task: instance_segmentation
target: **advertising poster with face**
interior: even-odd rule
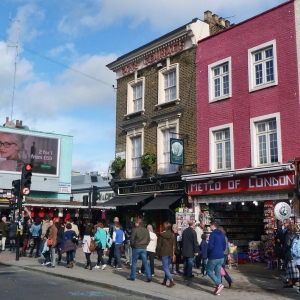
[[[0,130],[0,172],[21,172],[24,164],[30,163],[33,167],[32,171],[34,175],[48,175],[59,176],[59,161],[60,139],[58,138],[47,137],[35,135],[14,133]]]

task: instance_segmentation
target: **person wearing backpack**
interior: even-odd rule
[[[295,224],[289,224],[287,227],[287,234],[285,238],[285,243],[283,248],[283,252],[285,256],[286,270],[286,278],[288,279],[288,283],[283,287],[286,288],[293,288],[293,285],[298,281],[299,277],[299,271],[295,265],[293,263],[293,258],[291,252],[291,250],[293,242],[297,237],[296,231],[297,231]]]
[[[106,267],[106,264],[104,263],[103,256],[104,249],[106,248],[106,232],[103,228],[103,226],[104,226],[102,222],[99,222],[97,225],[97,230],[94,238],[97,246],[96,248],[98,257],[97,258],[97,263],[95,267],[95,269],[99,269],[100,267],[100,262],[102,266],[101,270],[102,269],[103,271]]]
[[[87,262],[85,267],[83,268],[86,269],[92,270],[93,266],[90,258],[91,254],[90,248],[92,236],[93,235],[92,231],[92,227],[89,225],[87,225],[86,228],[84,236],[82,242],[82,248],[86,258]]]
[[[292,245],[291,252],[293,259],[293,263],[295,265],[298,270],[300,274],[300,237],[298,234],[297,238],[295,238]],[[300,276],[299,279],[299,287],[296,292],[300,294]]]

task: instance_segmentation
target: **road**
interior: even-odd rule
[[[119,292],[114,289],[107,289],[69,280],[62,278],[50,276],[40,272],[28,271],[15,267],[8,267],[0,264],[0,290],[1,300],[29,300],[36,299],[51,300],[55,299],[59,300],[64,299],[64,300],[89,299],[104,299],[110,300],[112,299],[137,300],[142,297],[133,295],[129,292]]]

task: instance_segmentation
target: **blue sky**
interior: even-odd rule
[[[189,22],[194,18],[203,19],[204,11],[209,10],[221,17],[227,18],[233,23],[238,23],[284,2],[280,0],[212,0],[208,1],[190,0],[154,0],[150,1],[122,0],[1,0],[0,21],[0,124],[5,123],[5,117],[11,116],[14,75],[15,48],[11,47],[17,39],[17,21],[9,21],[9,16],[15,20],[20,20],[20,28],[19,43],[24,47],[19,47],[19,54],[17,63],[16,86],[12,120],[21,120],[32,130],[52,132],[74,136],[73,159],[73,169],[82,172],[97,170],[103,172],[107,171],[110,160],[114,158],[115,148],[115,107],[116,95],[112,87],[115,83],[115,74],[109,70],[105,66],[120,56],[157,38]],[[89,75],[99,80],[88,78],[30,52],[30,49],[50,59]]]

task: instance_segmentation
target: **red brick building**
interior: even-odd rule
[[[202,217],[206,210],[214,211],[210,217],[219,218],[223,225],[232,214],[225,214],[224,210],[246,211],[263,212],[263,200],[284,201],[295,199],[296,176],[292,159],[300,155],[299,90],[299,0],[285,3],[200,41],[197,48],[196,61],[197,121],[197,135],[198,139],[197,158],[198,174],[184,177],[188,182],[189,195],[193,197],[196,210]],[[260,239],[264,225],[262,221],[252,231],[247,227],[249,233],[242,245],[247,245],[247,240]],[[240,215],[235,214],[237,223],[250,216],[244,214]],[[232,241],[239,238],[237,231],[231,236]],[[234,202],[236,206],[233,210],[227,205]],[[226,228],[232,233],[234,223]]]

